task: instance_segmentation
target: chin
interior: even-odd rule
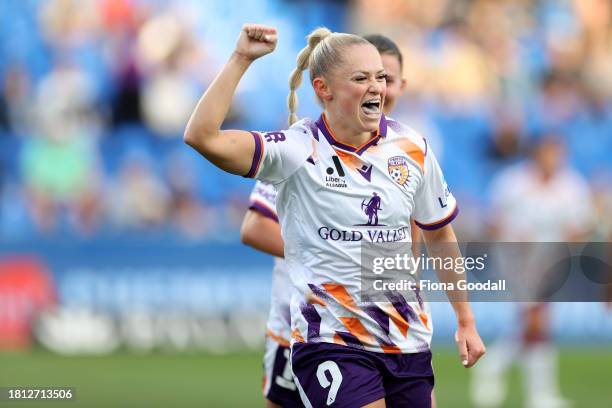
[[[362,123],[368,132],[369,131],[374,132],[378,130],[379,122],[380,124],[381,115],[376,116],[378,117],[362,117],[361,120]]]

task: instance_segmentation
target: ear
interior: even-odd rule
[[[334,98],[325,79],[321,77],[316,77],[313,81],[312,85],[314,90],[317,97],[323,101],[330,101]]]
[[[407,85],[407,79],[403,78],[401,80],[400,90],[403,92],[406,89]]]

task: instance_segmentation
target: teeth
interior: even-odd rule
[[[380,99],[371,99],[362,103],[362,107],[368,111],[372,112],[378,112],[379,109],[381,104]]]
[[[380,103],[378,102],[364,102],[362,105],[362,108],[366,114],[378,114],[380,110]]]

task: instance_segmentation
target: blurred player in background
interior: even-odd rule
[[[274,263],[270,309],[266,332],[267,336],[264,357],[264,379],[263,392],[268,401],[268,407],[288,407],[302,404],[293,380],[289,360],[290,351],[289,342],[291,332],[290,311],[290,303],[292,292],[292,286],[284,259],[284,248],[276,208],[277,193],[273,185],[257,181],[250,197],[250,205],[243,222],[241,230],[241,239],[243,243],[275,257]],[[406,86],[406,80],[402,77],[403,59],[398,46],[390,39],[382,35],[372,34],[363,37],[377,48],[380,54],[386,74],[387,89],[383,109],[384,114],[390,115]],[[413,253],[418,253],[414,245],[419,242],[420,233],[417,225],[412,221],[412,231]]]
[[[250,205],[243,222],[241,230],[241,238],[242,242],[254,248],[274,256],[274,265],[272,279],[272,286],[269,312],[266,331],[266,340],[263,365],[264,369],[263,392],[269,408],[280,407],[296,407],[303,406],[293,377],[290,365],[290,342],[291,334],[290,303],[293,287],[291,283],[287,264],[284,260],[284,248],[276,208],[277,193],[273,185],[258,181],[255,186],[250,196]]]
[[[275,28],[246,24],[240,34],[234,53],[203,96],[191,117],[185,132],[185,142],[223,170],[279,185],[277,207],[285,241],[284,253],[295,289],[291,303],[292,341],[291,365],[302,400],[306,406],[371,407],[398,406],[430,407],[433,382],[430,345],[431,329],[428,305],[419,300],[409,301],[397,292],[385,292],[388,301],[364,304],[360,303],[361,242],[410,242],[410,216],[422,227],[425,242],[443,257],[461,257],[451,223],[457,213],[456,201],[448,189],[434,155],[420,136],[399,123],[385,118],[381,110],[386,93],[385,73],[380,56],[375,47],[361,37],[318,29],[308,36],[308,45],[298,54],[298,65],[290,77],[289,122],[292,126],[288,130],[262,133],[220,129],[239,81],[252,62],[274,50],[277,40]],[[452,293],[458,328],[455,336],[462,365],[472,367],[484,352],[484,347],[476,329],[475,320],[465,293]],[[297,99],[295,91],[301,82],[303,70],[307,69],[316,94],[325,111],[316,122],[305,119],[297,122]],[[365,224],[361,203],[379,195],[382,205],[377,207],[377,222]],[[453,269],[437,270],[440,281],[456,284],[458,277]]]
[[[566,153],[560,135],[549,134],[537,139],[534,143],[529,160],[505,170],[493,181],[492,196],[494,237],[501,241],[512,242],[559,242],[586,241],[593,224],[593,210],[590,189],[585,179],[565,164]],[[549,330],[549,306],[543,303],[533,303],[520,306],[519,311],[520,332],[515,332],[493,344],[487,356],[475,371],[472,380],[472,399],[477,407],[500,407],[507,394],[504,376],[512,364],[519,359],[522,364],[527,408],[555,408],[568,407],[573,405],[561,396],[558,381],[558,358],[556,349],[551,342]],[[531,273],[539,273],[537,269],[528,268]]]

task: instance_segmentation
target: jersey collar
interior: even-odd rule
[[[346,151],[355,153],[359,156],[370,147],[377,144],[380,139],[386,137],[387,131],[387,120],[384,114],[382,114],[380,119],[379,128],[376,132],[372,132],[372,137],[365,143],[358,147],[343,143],[339,141],[334,137],[333,133],[329,127],[324,113],[322,113],[318,120],[315,122],[318,128],[330,144]]]

